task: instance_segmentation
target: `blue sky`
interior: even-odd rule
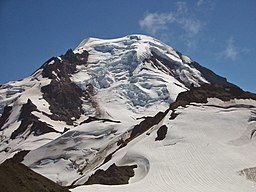
[[[248,91],[256,92],[256,20],[256,0],[187,0],[182,1],[168,0],[71,0],[0,0],[0,78],[0,84],[13,80],[21,79],[31,74],[47,60],[51,57],[63,54],[70,48],[74,48],[83,39],[88,37],[113,38],[124,36],[130,34],[145,34],[158,38],[204,66],[225,77],[231,82]]]

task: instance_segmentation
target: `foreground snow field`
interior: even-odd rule
[[[246,179],[246,177],[241,175],[240,171],[246,168],[255,167],[256,150],[255,152],[256,139],[252,140],[248,134],[249,130],[252,125],[256,130],[256,121],[247,122],[255,113],[256,107],[255,102],[250,102],[255,106],[251,108],[242,108],[233,104],[227,104],[224,109],[222,101],[212,101],[211,104],[196,104],[178,108],[175,112],[179,114],[174,120],[167,121],[168,131],[166,138],[161,141],[155,141],[156,131],[148,136],[144,135],[144,138],[129,148],[124,156],[120,158],[119,164],[132,164],[138,161],[142,168],[135,169],[135,177],[130,179],[130,183],[127,185],[116,186],[96,185],[78,187],[72,190],[73,192],[94,191],[106,192],[123,191],[131,192],[140,190],[149,191],[202,192],[242,192],[240,191],[253,192],[256,190],[256,183]],[[243,102],[248,104],[248,101]]]

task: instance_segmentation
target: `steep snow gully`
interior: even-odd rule
[[[256,188],[256,142],[256,95],[243,90],[169,46],[158,40],[144,35],[130,35],[122,38],[105,40],[94,38],[85,39],[73,50],[69,50],[63,55],[51,58],[30,76],[22,80],[9,82],[0,86],[0,163],[10,159],[20,162],[34,171],[75,192],[90,191],[125,191],[129,192],[141,190],[145,191],[206,192],[255,192]]]

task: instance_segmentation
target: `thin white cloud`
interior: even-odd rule
[[[200,20],[191,16],[191,13],[189,13],[189,9],[186,3],[187,2],[178,1],[176,4],[176,10],[174,11],[162,13],[146,13],[142,19],[139,22],[140,27],[144,30],[150,34],[154,35],[163,36],[167,37],[168,33],[174,29],[183,31],[182,34],[178,34],[180,37],[181,35],[184,40],[184,36],[189,39],[193,37],[198,34],[201,30],[202,28],[202,24]]]
[[[196,2],[196,6],[199,7],[203,7],[201,6],[207,7],[211,9],[214,9],[215,7],[215,2],[212,0],[199,0]]]
[[[234,61],[236,61],[240,56],[240,58],[246,54],[250,53],[250,49],[249,49],[245,47],[238,47],[236,43],[234,38],[233,37],[229,37],[224,46],[225,46],[224,49],[216,54],[218,60],[219,59],[228,59]]]
[[[182,27],[189,36],[193,36],[198,34],[201,30],[202,26],[201,22],[197,19],[191,18],[184,18],[179,21]]]
[[[141,28],[154,35],[158,32],[167,29],[167,25],[174,22],[175,20],[175,15],[174,17],[173,13],[148,13],[146,14],[145,14],[144,18],[139,21],[139,24]]]
[[[227,44],[225,50],[223,51],[223,55],[225,58],[233,60],[233,61],[236,60],[237,56],[239,52],[237,48],[235,47],[234,43],[234,39],[231,37],[230,37],[227,42]]]

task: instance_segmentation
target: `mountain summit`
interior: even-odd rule
[[[131,35],[120,38],[106,40],[95,38],[84,39],[74,50],[68,50],[65,54],[58,57],[52,57],[30,76],[20,81],[13,81],[0,86],[0,161],[3,162],[7,159],[15,159],[42,175],[63,186],[67,186],[75,191],[91,190],[108,191],[135,191],[143,187],[150,191],[175,191],[179,192],[194,191],[255,191],[256,170],[255,165],[256,95],[243,90],[169,46],[158,40],[144,35]],[[96,186],[91,184],[103,184]]]

